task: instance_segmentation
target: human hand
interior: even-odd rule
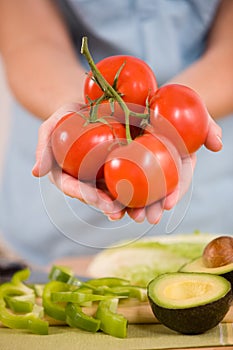
[[[187,156],[182,159],[182,165],[181,167],[179,184],[175,190],[170,194],[162,200],[161,200],[143,208],[132,209],[128,207],[127,212],[130,217],[137,222],[143,222],[145,219],[152,224],[157,224],[160,220],[162,216],[164,210],[169,210],[173,208],[178,202],[182,198],[189,188],[192,181],[193,172],[195,167],[197,158],[195,153],[190,155],[191,156]],[[209,128],[206,140],[204,145],[208,149],[214,152],[219,152],[222,148],[222,131],[220,126],[209,116]]]
[[[131,218],[137,222],[142,222],[146,217],[149,222],[155,223],[158,222],[164,209],[164,200],[159,201],[152,205],[145,208],[135,209],[126,208],[117,201],[112,199],[105,186],[101,186],[97,189],[93,184],[80,181],[66,173],[62,171],[55,161],[52,150],[51,141],[51,137],[55,127],[58,122],[66,113],[78,111],[82,105],[73,103],[62,107],[46,120],[39,128],[38,141],[36,152],[36,162],[32,170],[32,174],[37,177],[42,177],[48,174],[51,182],[59,188],[62,192],[70,197],[75,198],[87,204],[95,206],[99,209],[111,220],[118,220],[122,218],[127,211]],[[166,198],[169,200],[170,196]]]
[[[36,150],[36,162],[32,170],[32,174],[37,177],[41,177],[49,174],[50,181],[53,183],[65,194],[71,197],[76,198],[85,203],[94,206],[100,210],[111,219],[114,220],[120,219],[124,216],[125,210],[121,204],[117,201],[112,199],[104,189],[97,188],[90,183],[82,182],[62,171],[54,159],[51,144],[51,136],[58,121],[66,114],[70,112],[77,112],[80,108],[82,104],[73,103],[64,106],[57,111],[42,124],[39,129],[37,149]]]
[[[207,137],[205,143],[205,147],[210,150],[214,152],[217,152],[221,150],[223,145],[222,142],[222,130],[220,126],[215,122],[213,118],[209,117],[210,118],[209,123],[209,127]]]
[[[38,144],[36,154],[36,162],[32,172],[34,176],[40,177],[49,174],[50,179],[62,192],[71,197],[76,198],[83,202],[94,206],[101,210],[110,220],[118,220],[122,218],[126,211],[131,218],[137,222],[141,222],[146,219],[152,224],[158,223],[162,216],[163,211],[173,208],[186,192],[188,189],[192,180],[193,171],[196,163],[196,155],[194,154],[183,158],[181,168],[179,185],[176,190],[161,200],[146,207],[134,209],[130,208],[125,208],[117,201],[112,199],[105,188],[97,188],[90,183],[84,183],[61,171],[54,159],[51,147],[50,139],[53,131],[59,119],[69,112],[74,112],[80,109],[81,104],[69,104],[60,109],[41,125],[39,132]],[[210,117],[210,125],[208,135],[204,146],[213,151],[218,151],[222,148],[221,137],[221,129]]]
[[[159,201],[155,202],[150,205],[143,208],[132,209],[128,207],[127,212],[130,217],[137,222],[142,222],[146,219],[149,223],[153,224],[157,224],[160,220],[164,211],[165,210],[169,210],[173,208],[183,196],[187,191],[192,181],[193,173],[196,163],[196,154],[191,154],[191,155],[183,158],[180,170],[180,174],[179,183],[175,190]]]

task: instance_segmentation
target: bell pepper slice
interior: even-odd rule
[[[146,289],[142,287],[134,286],[128,285],[130,286],[115,286],[109,289],[108,293],[111,294],[111,293],[116,295],[117,296],[124,296],[130,298],[135,298],[139,300],[140,301],[145,301],[148,299]]]
[[[69,276],[71,277],[67,280],[67,284],[73,285],[77,287],[85,286],[85,282],[84,282],[80,280],[76,277],[74,276]]]
[[[96,294],[87,293],[76,291],[71,292],[69,291],[65,292],[59,291],[61,292],[52,292],[51,295],[51,301],[54,302],[70,302],[79,304],[79,305],[87,302],[94,301],[98,301],[107,299],[112,297],[112,296],[94,295]]]
[[[101,321],[91,316],[86,315],[82,310],[81,307],[76,304],[72,303],[68,303],[65,310],[66,316],[66,323],[71,327],[82,329],[91,332],[95,333],[99,330]]]
[[[127,335],[127,328],[128,322],[126,318],[122,315],[117,313],[118,299],[114,299],[101,301],[99,302],[95,317],[101,321],[100,325],[100,329],[107,334],[117,337],[121,338],[125,338]]]
[[[15,273],[13,276],[11,281],[3,284],[0,287],[0,298],[5,302],[1,305],[5,305],[8,307],[14,312],[20,312],[24,313],[31,312],[35,303],[35,295],[34,291],[23,283],[21,282],[29,277],[30,271],[27,269]]]
[[[31,273],[29,269],[28,268],[18,271],[12,276],[11,283],[17,285],[23,282],[24,281],[25,281],[30,277],[30,273]]]
[[[33,308],[32,312],[20,315],[22,314],[14,314],[11,312],[5,307],[4,308],[1,304],[0,309],[0,320],[2,324],[9,328],[16,329],[26,329],[33,333],[43,335],[47,335],[48,333],[48,329],[49,325],[47,321],[41,319],[38,315],[37,310]]]
[[[103,278],[92,279],[88,280],[87,284],[92,286],[95,287],[106,286],[110,287],[117,286],[122,286],[129,285],[130,282],[128,280],[116,277],[101,277]]]
[[[44,284],[33,284],[32,287],[35,293],[36,297],[41,298],[43,294],[44,286]]]
[[[74,275],[72,270],[68,267],[64,266],[60,266],[54,265],[51,269],[49,274],[49,278],[52,282],[52,280],[63,282],[68,284],[73,285],[77,287],[81,286],[85,283],[80,280],[76,277]]]
[[[70,286],[63,282],[57,281],[49,281],[44,287],[42,297],[42,302],[44,309],[45,313],[49,316],[57,320],[64,321],[65,321],[66,317],[65,312],[65,305],[53,302],[51,299],[51,296],[53,292],[63,292],[70,291]]]
[[[72,270],[68,267],[64,266],[61,266],[53,265],[49,273],[49,280],[54,280],[66,283],[73,275],[73,274]]]
[[[7,327],[17,329],[26,329],[33,333],[40,334],[48,334],[48,322],[42,320],[43,308],[35,304],[33,306],[33,300],[35,300],[35,296],[34,291],[23,283],[22,282],[23,280],[27,280],[30,275],[30,271],[26,268],[25,270],[19,271],[14,274],[10,282],[4,284],[0,286],[0,319],[1,323]],[[16,314],[13,312],[24,312],[21,314]],[[8,307],[11,307],[11,311]]]
[[[26,269],[17,272],[14,274],[10,282],[7,282],[1,285],[0,286],[0,298],[4,298],[7,295],[22,295],[31,294],[33,293],[33,289],[32,289],[22,282],[23,281],[28,279],[30,275],[30,270]]]
[[[35,294],[31,294],[33,293],[27,295],[11,296],[7,295],[5,298],[6,303],[7,305],[12,311],[20,313],[27,313],[32,312],[33,308],[35,304]]]

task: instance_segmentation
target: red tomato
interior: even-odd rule
[[[134,111],[139,112],[143,111],[148,97],[157,90],[157,83],[156,78],[151,68],[142,60],[133,56],[121,55],[116,55],[105,58],[96,64],[97,67],[101,73],[110,85],[113,86],[127,104],[130,103]],[[88,102],[87,95],[91,100],[95,100],[102,96],[103,92],[99,86],[92,80],[92,72],[90,72],[85,81],[84,88],[84,97],[87,104]],[[121,118],[121,122],[124,122],[124,117],[120,108],[120,106],[115,104],[116,115]],[[118,71],[122,67],[115,87],[114,80]],[[141,122],[137,118],[136,123]]]
[[[70,113],[62,118],[58,123],[52,135],[51,142],[54,156],[59,166],[67,173],[83,181],[94,181],[103,177],[103,166],[108,153],[123,139],[125,139],[125,129],[123,125],[118,122],[112,117],[105,117],[105,123],[100,121],[94,122],[88,122],[85,116],[88,117],[88,113],[81,111],[76,113]]]
[[[195,152],[204,144],[207,136],[209,123],[209,115],[205,105],[197,93],[187,86],[176,84],[168,84],[158,89],[155,93],[150,102],[151,113],[150,118],[150,122],[156,131],[166,135],[178,148],[182,155]],[[177,141],[180,136],[180,142]],[[174,132],[175,130],[179,133],[178,134]]]
[[[178,184],[179,178],[179,173],[181,165],[181,159],[175,147],[166,139],[160,139],[150,134],[146,134],[137,138],[129,144],[115,149],[108,155],[104,168],[105,181],[108,189],[112,196],[124,205],[128,207],[135,208],[143,207],[161,199],[174,190]]]

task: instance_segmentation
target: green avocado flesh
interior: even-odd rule
[[[233,263],[228,264],[224,266],[212,268],[207,267],[204,265],[202,257],[200,257],[184,265],[180,270],[182,272],[196,272],[213,274],[217,275],[221,275],[221,276],[226,278],[231,284],[233,289]]]
[[[224,277],[212,274],[202,273],[189,273],[179,272],[177,273],[168,273],[158,276],[150,282],[147,288],[148,297],[153,313],[160,322],[169,328],[180,333],[187,334],[200,334],[216,326],[225,316],[229,309],[232,298],[231,284]]]

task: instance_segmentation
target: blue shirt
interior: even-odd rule
[[[66,196],[62,193],[45,177],[38,180],[31,175],[31,170],[34,163],[38,129],[41,122],[22,108],[18,103],[14,102],[12,109],[12,121],[0,198],[0,227],[10,245],[25,258],[34,263],[45,264],[56,258],[69,255],[93,254],[104,248],[121,240],[130,238],[134,240],[144,236],[192,232],[197,229],[206,232],[228,234],[233,226],[233,220],[230,208],[233,207],[233,164],[231,160],[233,148],[232,134],[233,126],[233,118],[228,115],[219,122],[223,129],[224,149],[216,155],[203,147],[197,152],[198,159],[192,185],[186,195],[174,209],[165,213],[159,225],[151,225],[146,222],[138,225],[126,215],[121,221],[111,222],[98,210]],[[88,70],[85,59],[79,54],[82,36],[88,36],[90,49],[96,62],[104,57],[116,54],[127,54],[136,56],[146,61],[155,73],[159,84],[162,84],[194,62],[202,53],[205,48],[207,35],[215,15],[219,1],[215,0],[120,0],[116,1],[104,0],[72,0],[66,1],[56,1],[70,29],[73,40],[77,50],[77,56]]]

